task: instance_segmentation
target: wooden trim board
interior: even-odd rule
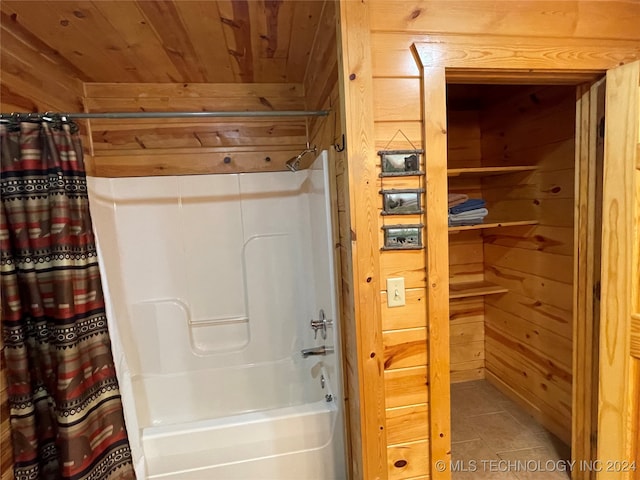
[[[575,46],[559,48],[543,39],[533,39],[519,38],[515,44],[505,37],[483,36],[474,38],[452,35],[449,42],[435,43],[417,43],[412,46],[421,70],[423,85],[423,114],[425,129],[424,135],[427,178],[427,223],[432,234],[426,239],[427,265],[427,285],[437,290],[440,281],[437,263],[434,274],[438,281],[431,283],[429,269],[434,267],[429,261],[436,262],[436,252],[441,253],[446,237],[439,229],[438,216],[433,210],[441,207],[436,199],[440,190],[436,187],[434,192],[429,192],[429,186],[439,182],[446,187],[446,173],[438,171],[443,158],[446,169],[446,149],[444,155],[438,150],[439,136],[446,137],[446,107],[433,102],[433,98],[444,95],[445,78],[463,82],[467,80],[482,83],[482,79],[489,79],[493,83],[512,83],[515,77],[550,82],[560,78],[565,84],[568,77],[575,75],[575,85],[584,82],[586,73],[592,73],[594,80],[608,69],[633,61],[640,57],[640,48],[635,51],[618,52],[613,55],[594,43],[582,42]],[[430,302],[439,298],[436,291],[430,293],[427,308],[429,331],[430,388],[429,395],[431,421],[432,463],[441,457],[440,445],[433,445],[448,427],[441,425],[444,415],[450,415],[449,406],[441,406],[439,395],[444,393],[435,381],[441,381],[444,375],[448,376],[449,365],[442,362],[434,365],[431,361],[431,352],[438,351],[449,341],[438,336],[440,324],[439,306],[432,306]],[[572,453],[574,460],[591,459],[593,454],[583,445]],[[574,370],[580,370],[583,377],[590,376],[592,371],[587,361],[574,366]],[[432,468],[432,478],[450,478],[448,473],[437,472]],[[573,414],[579,417],[589,417],[593,412],[577,410]],[[429,162],[437,163],[429,176]],[[429,202],[429,196],[435,194],[435,203]],[[585,339],[585,345],[592,341],[593,335]],[[435,225],[428,220],[430,216],[436,219]],[[437,93],[429,89],[441,89]]]
[[[635,458],[637,445],[638,425],[633,425],[631,420],[637,417],[639,388],[639,362],[631,356],[629,339],[631,318],[638,301],[637,283],[639,227],[637,223],[640,197],[638,190],[635,154],[639,123],[637,106],[639,102],[640,61],[607,71],[606,109],[603,192],[602,269],[600,348],[600,362],[597,458],[605,463]],[[628,471],[598,473],[598,479],[630,479],[632,472]]]
[[[447,122],[445,69],[440,67],[432,68],[422,67],[424,126],[423,136],[425,156],[428,160],[425,165],[426,181],[426,204],[425,217],[427,225],[425,243],[426,259],[427,309],[429,384],[429,417],[431,476],[434,480],[450,480],[451,470],[432,467],[439,461],[449,466],[451,457],[449,313],[449,285],[447,195]]]
[[[345,134],[348,141],[348,156],[347,171],[349,179],[349,190],[353,276],[353,293],[355,307],[356,357],[359,385],[359,411],[350,414],[360,415],[361,432],[351,432],[352,438],[360,433],[360,452],[352,452],[356,463],[361,458],[361,476],[369,480],[385,479],[388,471],[387,452],[384,374],[384,352],[382,340],[382,320],[379,296],[381,291],[378,216],[367,214],[378,210],[378,173],[374,162],[367,160],[376,156],[373,115],[373,95],[368,7],[367,2],[340,2],[339,60],[341,64],[340,88]]]

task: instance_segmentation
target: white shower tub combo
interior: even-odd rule
[[[243,379],[257,386],[263,385],[265,376],[291,375],[291,389],[280,391],[268,388],[264,405],[260,408],[261,392],[253,396],[255,412],[232,414],[232,405],[224,405],[230,409],[218,418],[143,428],[143,442],[149,478],[194,479],[256,479],[261,478],[322,480],[340,478],[340,472],[334,467],[334,447],[331,443],[339,415],[335,399],[329,387],[329,377],[321,362],[314,359],[314,368],[309,360],[302,362],[307,368],[303,371],[301,365],[281,364],[246,368],[242,375]],[[223,387],[225,379],[215,377],[238,373],[220,371],[213,375],[207,371],[206,382]],[[280,394],[280,407],[274,408],[274,390]],[[224,396],[224,387],[213,395]],[[307,378],[294,378],[304,372]],[[203,396],[200,401],[206,404],[208,397]]]
[[[301,349],[326,345],[329,351],[339,352],[327,161],[325,152],[308,171],[129,179],[89,178],[92,214],[99,244],[107,308],[130,440],[138,477],[153,479],[292,479],[321,480],[346,478],[339,353],[304,358]],[[322,308],[333,321],[324,340],[319,332],[316,339],[308,323]]]

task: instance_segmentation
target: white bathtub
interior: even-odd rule
[[[325,151],[307,171],[141,178],[89,178],[92,215],[97,235],[102,278],[116,367],[137,478],[210,479],[301,479],[335,480],[346,478],[342,400],[326,402],[326,394],[342,399],[339,334],[340,322],[337,312],[328,156]],[[310,328],[310,319],[318,319],[321,308],[333,322],[325,339]],[[337,353],[303,359],[299,350],[327,344]],[[325,389],[319,384],[324,369]]]
[[[152,389],[145,396],[152,395],[153,401],[139,409],[139,419],[147,418],[149,425],[142,428],[142,443],[149,479],[252,479],[334,480],[344,475],[334,467],[342,464],[341,442],[334,439],[339,419],[339,409],[330,387],[329,374],[323,363],[312,357],[306,360],[299,359],[236,369],[223,369],[199,372],[200,379],[193,378],[193,374],[137,379],[138,389],[146,387]],[[246,384],[244,391],[258,392],[243,399],[226,395],[225,392],[236,391],[240,383]],[[273,378],[289,374],[289,381],[273,383]],[[180,417],[167,417],[166,412],[182,411]],[[153,406],[156,410],[143,415],[142,409]],[[184,408],[176,409],[175,401],[182,403],[187,398]],[[272,385],[287,385],[285,389],[274,389]],[[136,396],[140,401],[143,397],[139,392]],[[191,393],[185,395],[186,385]]]

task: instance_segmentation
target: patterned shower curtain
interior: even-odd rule
[[[16,480],[39,479],[109,480],[135,478],[107,327],[96,249],[90,216],[81,143],[73,124],[59,122],[55,124],[22,122],[14,125],[0,125],[2,206],[0,226],[3,352],[6,362]]]

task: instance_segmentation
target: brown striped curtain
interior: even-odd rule
[[[89,211],[86,181],[80,138],[69,123],[58,124],[23,122],[13,125],[0,125],[2,204],[0,226],[3,350],[6,363],[14,458],[15,480],[40,479],[102,480],[135,478],[109,339],[95,243]]]

